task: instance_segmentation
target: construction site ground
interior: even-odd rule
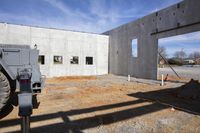
[[[127,77],[108,75],[92,77],[62,77],[47,79],[45,87],[41,94],[37,94],[37,102],[34,95],[34,108],[31,120],[31,133],[61,133],[82,132],[93,133],[97,132],[110,133],[116,132],[117,133],[143,133],[150,132],[158,133],[162,132],[169,133],[173,132],[176,133],[200,133],[200,105],[200,100],[195,98],[189,98],[179,97],[178,93],[185,83],[183,82],[166,82],[164,86],[160,86],[160,81],[154,81],[131,78],[131,82],[127,81]],[[18,116],[18,106],[9,106],[2,115],[0,122],[0,133],[13,133],[20,132],[20,126],[21,120]]]

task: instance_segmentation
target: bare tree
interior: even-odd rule
[[[183,59],[187,57],[187,55],[183,50],[183,49],[179,51],[176,51],[174,54],[174,56],[175,58],[183,60]]]
[[[167,58],[167,52],[166,52],[166,48],[162,46],[160,46],[158,47],[158,52],[159,54],[158,54],[158,61],[159,61],[159,64],[163,64],[164,63],[165,64],[166,63],[162,57]],[[160,55],[162,55],[160,56]],[[162,57],[161,57],[162,56]]]
[[[158,49],[158,51],[162,56],[167,57],[166,48],[162,46],[159,46]]]
[[[200,58],[200,52],[198,51],[196,51],[192,53],[189,55],[189,58],[197,59]]]

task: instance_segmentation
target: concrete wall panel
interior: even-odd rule
[[[109,41],[109,72],[115,74],[122,75],[126,75],[130,74],[135,77],[151,79],[157,79],[157,59],[158,39],[187,33],[198,31],[200,30],[200,1],[196,0],[186,0],[172,6],[151,14],[135,21],[121,26],[110,31],[105,32],[105,34],[110,36]],[[134,59],[131,55],[131,45],[130,47],[131,40],[136,38],[138,39],[138,57]]]
[[[34,27],[17,25],[0,23],[0,43],[7,44],[20,44],[18,45],[29,44],[33,48],[36,43],[37,47],[40,51],[40,55],[45,55],[45,64],[40,66],[42,74],[48,77],[61,76],[71,76],[78,75],[76,76],[87,75],[97,75],[108,74],[108,42],[109,36],[87,33],[75,32],[62,30]],[[63,64],[54,64],[53,56],[63,56]],[[70,64],[70,60],[71,56],[79,56],[79,64]],[[93,57],[94,65],[86,65],[85,56],[89,56]]]

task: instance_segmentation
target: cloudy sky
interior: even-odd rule
[[[133,21],[148,14],[169,6],[176,3],[182,0],[0,0],[0,21],[3,22],[18,24],[55,28],[72,30],[97,33],[101,33],[108,30],[128,22]],[[175,43],[177,38],[171,38],[168,40],[160,40],[160,44],[167,43],[166,48],[169,44],[169,50],[171,54],[175,46],[170,43]],[[184,41],[180,47],[178,44],[176,49],[182,49],[184,46],[184,50],[188,41],[184,36],[182,37],[177,37],[179,41]],[[194,45],[193,42],[190,42],[190,49],[197,46],[198,50],[200,50],[200,45]],[[200,42],[199,40],[198,39],[200,34],[196,33],[199,35],[195,35],[197,40],[195,43]],[[194,39],[188,39],[192,41]]]
[[[171,37],[167,38],[159,39],[159,46],[162,46],[166,48],[166,51],[168,55],[168,57],[173,57],[175,52],[177,51],[181,51],[183,50],[187,55],[188,57],[189,55],[190,54],[194,52],[200,52],[200,32],[194,32],[192,33],[187,34]]]

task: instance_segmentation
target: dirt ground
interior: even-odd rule
[[[193,66],[173,66],[173,68],[180,77],[189,78],[189,79],[194,78],[192,79],[200,80],[200,66],[195,65]],[[163,74],[165,75],[169,74],[168,75],[176,76],[174,72],[172,71],[170,67],[166,66],[168,67],[160,68],[158,68],[158,74],[159,76]]]
[[[132,78],[130,82],[127,81],[127,77],[123,77],[110,75],[103,75],[105,76],[89,77],[63,77],[47,79],[46,81],[46,85],[42,93],[37,95],[37,99],[34,103],[35,108],[31,120],[31,133],[61,133],[76,132],[80,133],[82,132],[93,133],[97,132],[110,133],[114,132],[119,133],[123,132],[126,133],[133,133],[150,132],[158,133],[162,132],[199,133],[200,131],[200,105],[200,99],[186,99],[177,97],[176,93],[184,84],[182,83],[166,82],[165,86],[162,86],[157,82],[151,84],[139,82],[135,82]],[[18,116],[18,107],[13,106],[10,110],[8,115],[4,115],[0,121],[0,133],[20,132],[20,119]]]

